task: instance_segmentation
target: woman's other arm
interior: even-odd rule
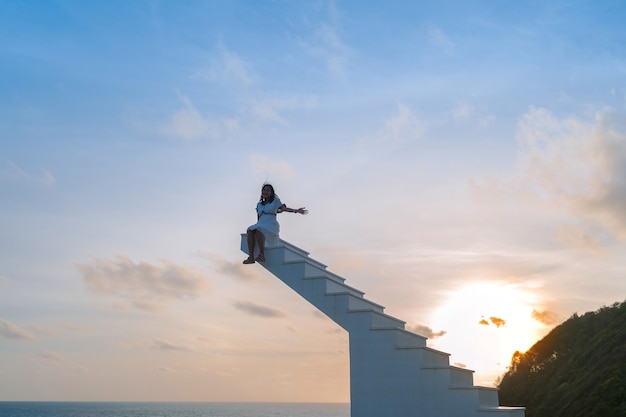
[[[304,207],[296,209],[290,208],[284,204],[282,205],[281,205],[277,211],[278,213],[285,212],[297,213],[305,215],[308,214],[308,209],[307,211]]]

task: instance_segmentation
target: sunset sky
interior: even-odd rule
[[[451,353],[451,362],[475,370],[475,382],[489,386],[505,371],[514,350],[525,350],[566,318],[626,299],[626,8],[624,1],[376,1],[27,1],[9,0],[0,2],[0,400],[236,401],[349,402],[348,335],[259,265],[241,265],[240,234],[253,222],[262,183],[269,181],[289,207],[308,207],[310,215],[280,214],[281,238],[305,250],[414,331],[429,337],[429,346]]]

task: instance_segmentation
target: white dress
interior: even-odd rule
[[[266,246],[276,246],[279,241],[279,224],[277,220],[277,211],[283,204],[277,196],[275,196],[274,200],[265,204],[265,205],[260,202],[258,203],[256,208],[258,219],[257,223],[251,226],[246,230],[259,230],[264,235]]]

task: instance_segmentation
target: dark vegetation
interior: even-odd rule
[[[513,355],[511,365],[499,384],[499,393],[500,403],[509,406],[520,405],[526,407],[526,417],[626,417],[626,301],[579,316],[575,315],[554,329],[525,353],[517,352]]]

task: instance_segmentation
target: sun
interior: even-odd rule
[[[520,285],[498,282],[475,282],[449,293],[446,302],[433,312],[430,323],[433,330],[443,330],[447,333],[441,337],[431,341],[430,346],[451,354],[451,364],[465,366],[475,371],[475,381],[493,383],[496,377],[505,372],[515,351],[527,351],[546,331],[545,325],[533,319],[533,312],[539,301],[537,296]]]

